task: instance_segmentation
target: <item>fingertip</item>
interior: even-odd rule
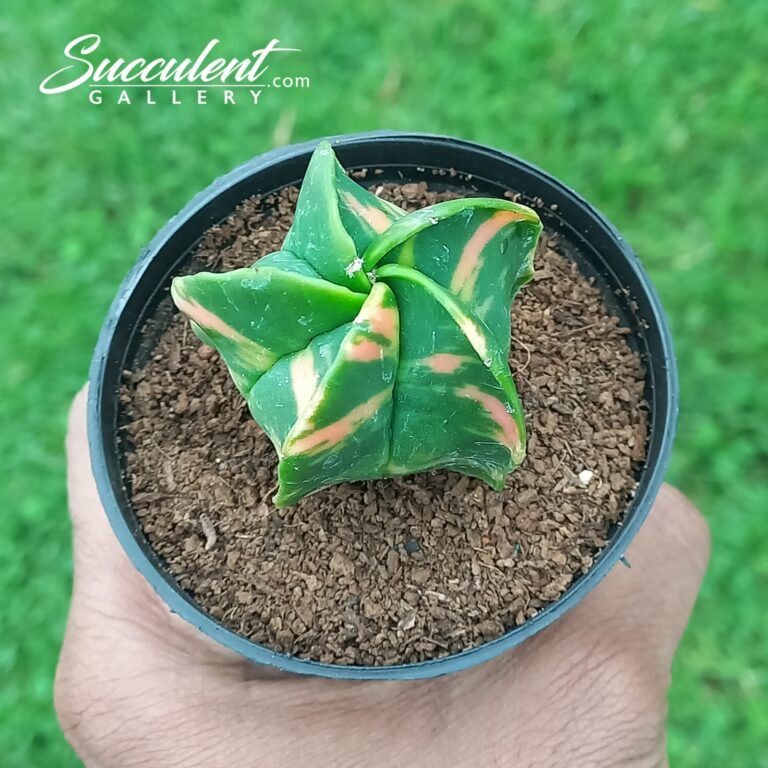
[[[692,502],[673,486],[663,485],[647,518],[625,554],[631,568],[614,568],[605,580],[584,603],[581,617],[589,615],[588,624],[614,636],[629,637],[651,650],[661,650],[665,665],[672,656],[686,625],[700,590],[709,557],[709,531],[706,522]]]
[[[81,526],[88,529],[95,519],[101,522],[102,510],[91,467],[87,430],[87,410],[88,388],[87,383],[78,392],[73,399],[69,410],[66,443],[68,490],[70,515],[77,530]]]
[[[708,522],[691,500],[677,488],[669,484],[664,484],[654,506],[655,516],[665,523],[666,533],[677,541],[686,551],[703,577],[710,556],[711,548],[711,535]]]
[[[67,424],[66,445],[68,452],[71,452],[74,443],[80,436],[85,434],[86,430],[86,421],[88,390],[87,382],[75,395],[70,405],[68,413]]]

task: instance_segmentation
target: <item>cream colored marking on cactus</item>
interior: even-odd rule
[[[381,210],[373,206],[367,206],[361,203],[352,193],[346,191],[342,193],[344,201],[349,208],[366,221],[373,230],[379,234],[388,229],[391,224],[389,217]]]
[[[399,475],[408,474],[412,471],[407,467],[393,463],[388,463],[386,466],[386,472],[391,475]]]
[[[456,390],[456,394],[461,397],[465,397],[473,400],[482,406],[500,429],[499,439],[514,453],[519,446],[520,438],[517,425],[503,402],[473,385],[468,385]]]
[[[347,415],[333,423],[309,433],[302,437],[287,441],[284,447],[284,455],[289,456],[308,453],[312,454],[327,450],[337,445],[354,432],[361,424],[374,416],[379,409],[391,396],[391,386],[352,409]],[[312,428],[310,421],[305,419],[301,432]]]
[[[415,265],[415,238],[410,236],[403,244],[397,257],[397,261],[400,265],[413,268]]]
[[[243,342],[239,342],[235,350],[235,355],[237,360],[244,369],[254,369],[260,371],[266,371],[277,359],[275,355],[260,345],[245,338]]]
[[[460,317],[458,320],[458,325],[470,343],[482,360],[486,360],[488,353],[486,339],[475,323],[469,317]]]
[[[481,257],[482,251],[496,234],[506,225],[510,222],[525,219],[523,215],[514,211],[498,211],[480,225],[465,246],[462,252],[451,280],[450,290],[464,301],[469,301],[472,297],[477,279],[483,264]]]
[[[302,414],[311,401],[317,388],[319,377],[314,366],[314,357],[312,351],[308,348],[293,356],[289,366],[290,380],[296,406],[296,412],[298,416]]]
[[[475,310],[478,316],[485,320],[485,319],[493,304],[493,300],[494,296],[490,295]]]
[[[383,347],[374,341],[367,339],[360,339],[353,343],[346,345],[345,350],[345,356],[348,360],[358,362],[371,362],[375,360],[381,360],[385,355]]]
[[[450,374],[456,371],[458,368],[467,363],[474,362],[473,358],[461,355],[449,353],[435,353],[427,357],[419,359],[416,364],[428,367],[435,373],[440,374]]]
[[[250,363],[259,368],[269,366],[275,359],[275,355],[268,349],[262,345],[246,337],[223,321],[219,316],[202,306],[196,301],[184,295],[172,286],[172,297],[179,310],[206,331],[214,331],[235,343],[242,346],[242,357]]]

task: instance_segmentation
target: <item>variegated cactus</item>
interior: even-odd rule
[[[364,189],[348,177],[326,141],[314,151],[299,196],[295,219],[280,251],[266,256],[252,266],[220,274],[202,273],[174,279],[171,294],[201,340],[219,350],[252,414],[273,441],[279,455],[277,506],[289,505],[320,488],[345,481],[381,478],[443,467],[482,479],[501,490],[506,475],[520,463],[525,453],[524,419],[508,363],[510,343],[510,304],[517,290],[533,276],[532,257],[542,227],[537,214],[529,208],[502,199],[476,198],[443,202],[409,214]]]

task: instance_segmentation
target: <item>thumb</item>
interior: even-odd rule
[[[664,485],[646,521],[626,553],[627,568],[618,564],[605,579],[575,610],[564,616],[555,631],[548,631],[543,634],[546,646],[575,643],[581,647],[604,648],[634,657],[649,670],[657,673],[659,682],[666,687],[673,657],[688,622],[706,570],[710,551],[710,535],[704,518],[686,497],[671,485]]]

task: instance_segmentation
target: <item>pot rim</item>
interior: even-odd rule
[[[327,136],[336,150],[370,142],[426,141],[481,153],[507,163],[511,162],[556,189],[578,207],[612,240],[648,301],[650,316],[659,336],[661,359],[658,366],[665,392],[660,409],[652,413],[652,424],[663,433],[653,464],[646,464],[640,473],[646,487],[627,523],[620,523],[588,571],[579,577],[561,596],[530,619],[493,640],[455,654],[421,662],[387,666],[347,666],[308,660],[271,650],[253,642],[218,624],[174,583],[174,579],[153,560],[139,542],[140,528],[127,522],[110,479],[105,448],[103,403],[115,394],[104,391],[104,376],[119,319],[149,264],[184,223],[228,189],[273,165],[308,154],[322,138],[267,151],[220,177],[196,195],[162,227],[145,248],[119,288],[101,330],[89,371],[88,418],[88,437],[92,469],[102,503],[116,537],[135,566],[171,610],[219,643],[252,661],[295,673],[343,679],[411,679],[435,677],[475,666],[520,643],[539,632],[581,601],[620,560],[649,512],[669,464],[678,415],[679,384],[671,334],[657,293],[635,253],[604,215],[572,189],[541,169],[502,150],[440,134],[386,130]],[[647,360],[649,370],[653,361]]]

